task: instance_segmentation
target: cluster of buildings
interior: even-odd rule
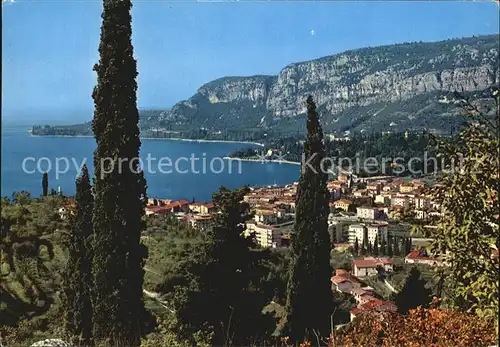
[[[329,231],[334,243],[345,243],[353,245],[357,241],[361,244],[365,242],[364,237],[368,238],[367,242],[387,242],[394,237],[408,237],[410,227],[401,220],[402,214],[412,213],[413,217],[419,219],[428,219],[439,216],[439,207],[424,191],[424,181],[416,179],[409,180],[393,177],[358,179],[346,173],[341,173],[333,180],[328,181],[327,185],[331,198],[328,221]],[[295,204],[298,182],[283,186],[253,187],[243,200],[249,205],[254,218],[246,223],[246,232],[255,236],[256,243],[263,247],[285,247],[289,245],[290,232],[293,228],[295,215]],[[149,198],[145,215],[160,215],[175,214],[178,218],[190,223],[192,227],[208,231],[213,225],[215,209],[213,203],[190,202],[185,200],[171,201],[173,200]]]
[[[375,295],[374,289],[368,286],[363,286],[361,282],[356,274],[352,274],[342,269],[337,269],[334,276],[331,278],[332,290],[352,295],[352,297],[356,300],[357,306],[350,311],[351,321],[358,316],[367,312],[396,312],[397,308],[394,303],[378,299]],[[357,262],[365,262],[367,267],[368,266],[376,265],[383,269],[385,268],[389,271],[392,267],[392,262],[388,259],[366,258],[362,260],[357,260]],[[376,267],[372,269],[376,271]]]
[[[287,247],[290,242],[290,232],[293,228],[295,213],[295,201],[297,189],[297,183],[279,187],[274,186],[251,188],[250,192],[244,196],[244,201],[249,204],[251,210],[254,214],[254,219],[246,222],[246,232],[254,235],[256,243],[262,247]]]
[[[160,215],[164,216],[169,215],[173,215],[178,218],[178,219],[187,223],[194,229],[202,231],[210,231],[214,224],[216,208],[213,202],[202,203],[198,202],[191,202],[184,200],[173,201],[173,200],[153,198],[149,198],[145,210],[145,216],[156,215]]]

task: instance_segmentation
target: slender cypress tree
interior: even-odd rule
[[[309,96],[307,100],[308,117],[307,122],[307,139],[304,146],[304,152],[305,156],[297,192],[296,214],[295,227],[291,237],[291,259],[287,292],[287,299],[286,306],[288,335],[292,341],[299,341],[306,337],[313,337],[313,331],[327,337],[329,330],[330,316],[332,312],[332,294],[329,281],[332,270],[329,263],[330,251],[330,241],[327,224],[329,193],[327,189],[327,171],[322,160],[325,156],[325,150],[323,142],[323,134],[313,97]]]
[[[94,66],[98,79],[93,95],[95,106],[92,128],[97,142],[97,147],[94,153],[95,187],[93,220],[94,236],[94,254],[92,268],[94,287],[92,298],[93,316],[93,337],[98,340],[107,338],[112,343],[119,343],[127,345],[138,345],[144,323],[145,311],[142,293],[144,260],[147,256],[147,250],[141,243],[140,238],[143,227],[142,219],[146,200],[146,187],[144,178],[138,167],[138,161],[140,145],[138,122],[139,118],[136,100],[137,72],[131,40],[131,0],[104,0],[102,19],[99,63]]]
[[[379,255],[384,256],[386,256],[388,252],[387,247],[387,243],[385,238],[383,237],[382,236],[380,244]]]
[[[42,182],[42,194],[44,197],[48,195],[48,173],[46,172],[43,173]]]
[[[366,227],[365,226],[363,233],[363,243],[365,247],[365,249],[368,249],[369,248],[368,244],[369,246],[368,231]]]
[[[92,252],[91,248],[92,226],[93,199],[88,171],[85,164],[82,169],[82,175],[76,181],[76,200],[75,213],[70,216],[71,228],[67,242],[67,247],[69,252],[68,261],[63,276],[63,304],[65,316],[64,318],[66,330],[73,336],[79,336],[84,344],[88,343],[91,337],[92,330],[91,283],[92,285],[91,266]]]
[[[393,255],[396,256],[400,256],[400,247],[399,242],[397,237],[394,237],[393,242],[394,242],[393,247]]]
[[[420,306],[427,307],[431,300],[431,291],[426,286],[426,282],[423,278],[422,280],[420,271],[414,266],[410,271],[402,288],[395,296],[395,302],[398,308],[398,312],[402,314],[407,314],[409,310]]]
[[[359,256],[359,241],[357,237],[356,238],[353,251],[354,255],[353,253],[354,256]]]
[[[373,248],[373,255],[375,256],[379,256],[379,249],[378,240],[378,236],[376,236],[374,241]]]
[[[393,241],[390,239],[388,239],[387,246],[387,256],[392,258],[394,254],[393,253]]]

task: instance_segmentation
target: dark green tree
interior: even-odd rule
[[[215,345],[248,345],[256,338],[272,331],[266,331],[266,326],[270,326],[273,318],[263,316],[261,310],[272,296],[271,290],[265,296],[260,280],[270,274],[262,266],[262,261],[267,251],[258,249],[252,239],[243,235],[244,223],[247,218],[247,204],[242,202],[243,196],[249,192],[249,188],[243,188],[232,191],[221,187],[219,192],[214,194],[213,199],[218,211],[214,228],[208,232],[203,242],[192,249],[187,249],[175,266],[175,275],[167,278],[157,290],[165,292],[175,307],[175,314],[179,323],[178,328],[183,338],[190,339],[196,332],[212,330],[214,334],[212,342]]]
[[[362,241],[361,246],[359,251],[359,255],[363,255],[363,256],[367,255],[367,250],[365,246],[365,243],[363,242]]]
[[[92,258],[92,248],[91,244],[92,234],[92,226],[93,200],[92,189],[88,172],[85,164],[82,169],[82,175],[76,181],[76,193],[75,197],[76,203],[74,214],[70,214],[70,225],[71,229],[66,240],[66,246],[68,250],[68,259],[65,270],[63,274],[63,295],[64,319],[66,330],[73,336],[77,336],[81,338],[80,343],[89,344],[92,334],[92,313],[91,298],[92,276],[91,272]]]
[[[332,271],[329,263],[330,257],[330,241],[327,221],[329,210],[329,193],[327,189],[327,168],[324,164],[325,150],[323,142],[323,133],[313,99],[310,95],[307,100],[307,137],[304,147],[304,160],[301,172],[297,193],[295,229],[291,236],[291,260],[287,290],[286,312],[287,316],[286,328],[288,335],[293,342],[300,341],[307,337],[312,338],[315,332],[324,336],[328,336],[330,317],[333,307],[332,294],[330,286],[330,279]]]
[[[397,237],[395,236],[393,239],[393,256],[399,256],[401,255],[399,241]]]
[[[359,256],[359,241],[357,237],[356,238],[353,251],[353,255],[355,256]]]
[[[402,314],[407,314],[409,310],[421,306],[426,307],[430,303],[432,291],[426,287],[426,281],[421,278],[421,273],[416,267],[412,267],[406,280],[401,290],[395,295],[394,302],[398,308],[398,312]]]
[[[365,247],[365,249],[368,249],[369,248],[368,243],[369,245],[368,232],[368,231],[366,227],[365,226],[363,233],[363,243]]]
[[[385,238],[386,237],[382,237],[380,245],[379,254],[383,256],[387,256],[388,255],[387,242]]]
[[[43,175],[42,180],[42,196],[47,196],[48,194],[48,174],[46,171]]]
[[[393,240],[389,239],[388,238],[387,247],[387,256],[392,258],[394,255],[393,251],[393,247],[394,243]],[[394,238],[395,240],[395,237]]]
[[[408,254],[412,251],[412,238],[408,238],[407,241],[406,247],[406,251],[404,255],[406,256]]]
[[[369,255],[373,255],[373,247],[372,243],[368,240],[367,253]]]
[[[379,249],[378,240],[378,236],[376,236],[374,241],[373,248],[372,252],[374,256],[379,256]]]
[[[93,318],[93,338],[98,339],[108,339],[112,344],[118,342],[128,345],[138,345],[145,319],[145,311],[143,299],[143,266],[147,253],[147,248],[142,245],[140,238],[143,227],[142,217],[147,199],[145,180],[138,166],[139,151],[141,143],[139,137],[139,118],[136,100],[137,78],[136,62],[133,56],[131,20],[131,0],[104,0],[99,51],[100,55],[99,63],[94,66],[98,81],[93,93],[95,108],[92,129],[96,139],[97,147],[94,153],[94,168],[95,172],[93,225],[94,231],[92,272],[94,287],[92,298]]]

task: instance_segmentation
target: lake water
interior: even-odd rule
[[[181,199],[203,201],[209,201],[213,192],[223,185],[231,189],[246,185],[284,185],[298,180],[300,167],[296,165],[275,163],[245,162],[230,162],[221,158],[235,150],[256,145],[237,143],[190,142],[170,140],[154,140],[142,139],[141,158],[145,169],[148,188],[148,196],[172,199]],[[93,152],[96,146],[94,138],[78,137],[35,137],[29,135],[25,126],[3,126],[2,130],[1,185],[1,196],[11,196],[14,191],[25,190],[38,197],[42,191],[41,181],[43,172],[49,170],[49,190],[61,188],[65,195],[73,195],[75,191],[75,179],[79,171],[80,165],[85,158],[89,171],[93,171]],[[59,165],[59,174],[56,174],[56,165]]]

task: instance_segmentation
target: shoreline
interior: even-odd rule
[[[167,140],[178,141],[190,142],[209,143],[228,143],[245,144],[249,144],[264,147],[265,145],[261,143],[257,142],[247,141],[223,140],[196,139],[178,138],[167,138],[145,137],[140,137],[141,140],[159,140],[163,141]],[[30,133],[30,136],[35,137],[58,137],[79,138],[92,138],[95,136],[89,135],[34,135]]]
[[[228,160],[235,160],[251,162],[270,163],[288,164],[293,165],[301,165],[301,163],[299,162],[284,160],[268,159],[264,160],[252,158],[243,158],[226,156],[221,159]]]

